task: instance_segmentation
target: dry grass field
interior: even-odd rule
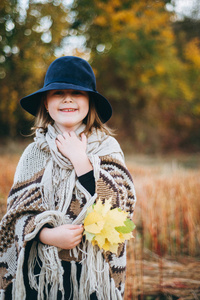
[[[137,227],[134,233],[135,239],[128,243],[127,270],[127,280],[126,285],[125,300],[138,299],[196,299],[200,299],[200,224],[199,220],[200,212],[200,161],[196,157],[189,160],[185,157],[179,162],[173,158],[162,159],[134,156],[136,157],[129,156],[127,159],[127,165],[134,179],[137,196],[137,203],[134,216],[134,221]],[[11,187],[16,166],[20,155],[12,150],[9,155],[6,151],[0,152],[0,217],[2,217],[6,210],[6,198]]]
[[[144,157],[137,159],[128,159],[127,164],[134,179],[137,196],[137,203],[134,216],[134,220],[137,226],[135,233],[135,240],[129,243],[128,248],[127,281],[125,300],[137,299],[200,299],[200,200],[200,168],[198,158],[192,158],[188,159],[184,157],[178,162],[174,158],[160,161],[155,159],[152,161]]]

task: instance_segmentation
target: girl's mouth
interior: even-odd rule
[[[70,109],[60,109],[60,111],[65,112],[73,112],[77,110],[78,109],[74,109],[68,108]]]

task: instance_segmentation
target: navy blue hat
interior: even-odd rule
[[[79,90],[88,92],[92,99],[95,103],[96,110],[100,118],[103,123],[107,122],[110,118],[112,114],[112,108],[110,104],[106,98],[96,91],[96,81],[94,73],[89,63],[83,59],[78,57],[72,56],[64,56],[57,59],[51,63],[47,71],[45,78],[43,87],[37,91],[21,99],[20,103],[23,109],[35,116],[37,113],[41,100],[43,93],[51,90],[58,89],[68,89]]]

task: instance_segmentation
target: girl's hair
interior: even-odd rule
[[[86,124],[86,128],[85,128],[84,132],[88,137],[92,132],[93,128],[98,129],[105,133],[109,135],[114,135],[114,131],[107,126],[107,125],[103,124],[98,115],[96,110],[94,101],[93,101],[91,96],[89,93],[89,110],[88,114],[84,120],[83,121],[84,124]],[[53,125],[54,121],[50,116],[46,109],[45,105],[44,104],[46,97],[46,92],[41,99],[41,104],[39,107],[32,130],[35,132],[36,129],[43,129],[46,133],[49,124]]]

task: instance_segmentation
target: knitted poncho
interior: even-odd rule
[[[120,207],[132,216],[136,199],[132,179],[124,163],[123,154],[116,140],[95,129],[88,139],[87,154],[93,166],[96,190],[93,196],[82,186],[77,177],[70,161],[58,152],[55,141],[58,133],[56,127],[49,125],[47,133],[38,129],[35,140],[26,148],[17,167],[12,188],[9,195],[7,205],[7,212],[0,224],[0,299],[4,299],[4,292],[9,284],[13,282],[13,299],[22,300],[26,298],[23,277],[23,266],[25,250],[28,241],[33,241],[28,261],[29,278],[30,286],[38,291],[38,299],[42,299],[46,289],[47,299],[55,300],[58,290],[62,291],[64,300],[63,277],[63,271],[61,260],[71,261],[71,279],[73,286],[73,299],[87,300],[91,294],[95,291],[98,299],[107,300],[123,299],[125,283],[126,257],[126,244],[120,244],[117,255],[107,251],[100,250],[97,246],[93,247],[88,241],[82,240],[81,244],[72,250],[64,250],[51,246],[45,245],[34,239],[42,227],[47,224],[53,227],[65,224],[82,224],[87,208],[99,199],[105,199],[112,198],[112,208]],[[41,270],[38,282],[34,275],[34,267],[38,256],[42,262]],[[76,278],[76,261],[82,264],[80,281],[78,285]],[[83,131],[84,127],[82,126],[78,129],[77,134]],[[46,285],[51,284],[50,292]]]

